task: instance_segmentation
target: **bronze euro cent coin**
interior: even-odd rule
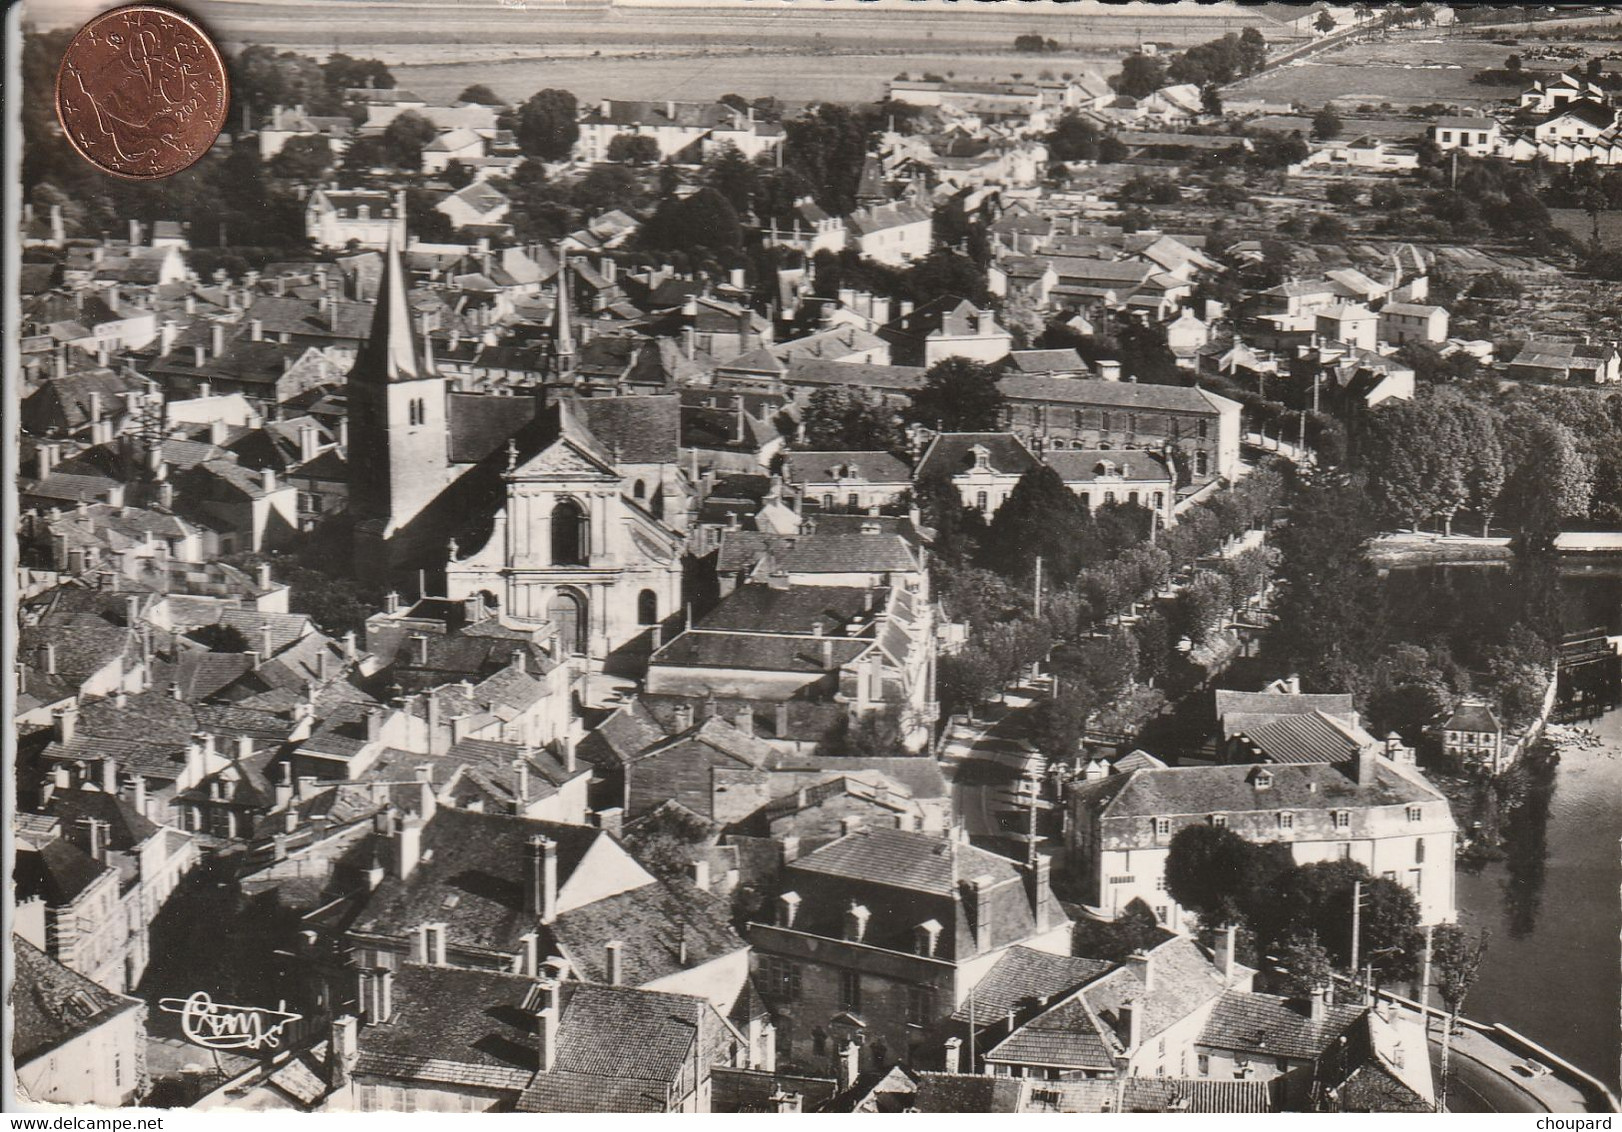
[[[57,72],[56,111],[65,137],[85,160],[106,173],[130,179],[160,179],[189,167],[210,149],[225,123],[229,108],[229,83],[222,55],[207,34],[191,19],[169,8],[140,4],[112,9],[88,21],[70,41]]]

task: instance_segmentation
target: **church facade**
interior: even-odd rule
[[[438,370],[410,320],[406,280],[396,246],[389,246],[371,331],[347,380],[355,573],[364,580],[408,590],[441,586],[439,597],[481,596],[507,622],[555,631],[557,655],[575,658],[582,668],[599,668],[618,650],[654,632],[681,604],[685,533],[692,491],[679,467],[679,405],[675,396],[578,399],[559,387],[515,395],[462,393]],[[560,313],[558,328],[567,343],[567,316]]]

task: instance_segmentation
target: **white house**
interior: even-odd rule
[[[1501,126],[1494,118],[1477,117],[1444,117],[1433,122],[1428,129],[1428,136],[1437,147],[1444,150],[1457,149],[1472,156],[1490,156],[1496,151],[1503,137]]]
[[[1427,304],[1397,302],[1386,304],[1379,312],[1379,340],[1398,346],[1413,342],[1436,344],[1445,342],[1448,336],[1449,314],[1445,308]]]

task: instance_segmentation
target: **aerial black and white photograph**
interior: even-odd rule
[[[7,1111],[136,1117],[390,1113],[1197,1113],[1522,1113],[1609,1128],[1622,1056],[1622,12],[1603,6],[810,0],[19,0],[6,15],[6,497]]]

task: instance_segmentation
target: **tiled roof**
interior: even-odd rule
[[[139,1000],[114,993],[57,961],[19,935],[13,935],[13,976],[10,1000],[13,1021],[11,1051],[16,1065],[23,1066],[141,1004]]]
[[[557,1027],[558,1053],[552,1070],[536,1074],[516,1104],[520,1112],[656,1112],[666,1110],[671,1089],[693,1059],[694,1040],[700,1041],[699,1062],[709,1064],[726,1060],[725,1045],[738,1036],[703,998],[625,987],[587,983],[565,985],[566,1001]]]
[[[1180,1112],[1237,1114],[1266,1113],[1276,1111],[1270,1083],[1262,1080],[1223,1080],[1133,1077],[1123,1081],[1121,1112]]]
[[[784,536],[742,531],[729,531],[722,535],[716,567],[721,573],[749,569],[769,555],[773,567],[788,573],[862,573],[911,572],[920,568],[919,560],[903,538],[895,534],[826,533],[820,531]]]
[[[1305,1006],[1274,995],[1235,991],[1228,991],[1219,999],[1198,1039],[1199,1043],[1220,1049],[1266,1056],[1309,1060],[1318,1058],[1368,1010],[1366,1006],[1345,1004],[1327,1007],[1323,1021],[1313,1021]]]
[[[786,363],[785,382],[790,385],[822,386],[847,386],[903,392],[911,392],[922,388],[925,383],[925,367],[850,362],[793,355]]]
[[[682,633],[660,648],[649,661],[652,666],[688,666],[782,672],[824,672],[835,671],[864,653],[873,645],[872,640],[813,636],[808,633],[795,636],[693,629]]]
[[[902,830],[864,829],[839,839],[793,862],[794,870],[948,896],[956,895],[958,884],[986,874],[998,882],[1022,875],[1010,859],[937,835]]]
[[[1002,432],[979,433],[942,433],[933,438],[914,472],[918,479],[937,474],[956,475],[970,470],[974,463],[974,447],[987,449],[987,464],[993,472],[1016,476],[1038,466],[1038,460],[1016,435]]]
[[[593,397],[578,401],[575,408],[593,437],[620,463],[678,463],[680,454],[680,401],[675,395],[645,396]]]
[[[60,908],[72,903],[86,890],[112,871],[109,867],[97,862],[76,846],[59,838],[36,848],[21,842],[17,845],[13,883],[15,897],[22,902],[38,896],[51,908]]]
[[[887,324],[884,329],[890,334],[921,338],[933,336],[970,337],[982,334],[989,335],[1006,334],[989,310],[983,312],[965,299],[947,294],[916,308],[911,312]],[[985,317],[984,330],[977,327],[977,316],[982,313]]]
[[[1022,946],[1016,946],[1008,949],[976,986],[973,998],[976,1024],[981,1025],[1006,1017],[1010,1010],[1027,1007],[1037,1001],[1062,996],[1109,970],[1112,965],[1107,961],[1089,958],[1054,955]],[[952,1016],[956,1020],[969,1021],[970,1005],[966,1000]]]
[[[868,483],[909,483],[912,475],[906,465],[890,453],[879,451],[810,451],[797,450],[784,453],[783,476],[786,482],[801,484],[822,484],[844,479],[848,473],[857,481]]]
[[[60,820],[64,830],[71,830],[83,819],[93,819],[106,823],[108,834],[107,848],[123,852],[130,851],[159,831],[157,826],[116,795],[82,787],[55,790],[43,806],[44,813]]]
[[[406,1080],[465,1085],[480,1084],[519,1091],[537,1068],[538,1051],[531,1017],[522,1010],[536,983],[533,978],[497,972],[405,963],[396,970],[393,994],[395,1013],[388,1022],[360,1027],[357,1035],[358,1057],[354,1072]]]
[[[1019,1111],[1025,1082],[1015,1078],[977,1074],[957,1074],[922,1072],[917,1075],[917,1090],[914,1105],[920,1113],[1010,1113]]]
[[[1314,713],[1276,717],[1230,714],[1223,717],[1225,730],[1231,728],[1234,735],[1241,735],[1273,761],[1279,763],[1302,764],[1308,763],[1335,764],[1354,757],[1370,738],[1365,734],[1361,741],[1350,727],[1319,711]]]
[[[1132,382],[1087,379],[1034,377],[1011,375],[1002,378],[998,384],[1004,395],[1012,400],[1058,402],[1071,404],[1215,414],[1221,405],[1236,403],[1197,388]]]
[[[780,588],[758,583],[741,585],[696,623],[698,628],[706,630],[769,633],[777,632],[803,634],[811,632],[813,625],[819,625],[825,635],[844,635],[847,625],[865,618],[870,620],[875,611],[884,609],[886,594],[885,590],[851,586],[830,587],[804,586]]]
[[[1124,1049],[1106,1022],[1098,1018],[1081,996],[1076,996],[1031,1020],[986,1052],[986,1058],[997,1062],[1067,1069],[1110,1070]]]
[[[1433,802],[1440,796],[1387,764],[1380,764],[1373,784],[1357,784],[1342,767],[1320,764],[1280,764],[1267,767],[1272,779],[1267,790],[1258,790],[1251,781],[1256,766],[1177,767],[1158,770],[1140,770],[1073,787],[1077,791],[1109,798],[1104,805],[1105,818],[1295,809],[1316,810]]]
[[[705,963],[746,950],[747,945],[730,926],[728,903],[683,880],[669,878],[560,913],[547,928],[580,979],[606,982],[606,943],[620,940],[621,978],[626,985],[644,986]]]
[[[1313,694],[1233,691],[1220,689],[1215,692],[1215,711],[1219,720],[1231,715],[1260,715],[1275,716],[1309,714],[1313,712],[1321,712],[1348,720],[1355,710],[1351,694]],[[1232,737],[1232,730],[1224,727],[1224,738]]]
[[[364,900],[354,919],[354,931],[395,937],[415,930],[420,924],[445,919],[448,923],[448,944],[517,952],[520,937],[534,928],[535,916],[524,912],[523,880],[530,837],[545,835],[558,843],[558,885],[564,887],[589,848],[605,835],[593,828],[440,807],[421,832],[422,861],[407,881],[389,875]],[[368,862],[374,851],[374,836],[346,855],[345,861]],[[447,914],[446,901],[454,897],[454,914]]]
[[[1444,723],[1444,730],[1464,731],[1484,733],[1497,733],[1502,729],[1490,707],[1483,703],[1467,701],[1459,705]]]
[[[1043,462],[1054,469],[1067,484],[1089,482],[1110,474],[1135,482],[1172,480],[1171,472],[1153,452],[1137,449],[1085,450],[1069,449],[1043,453]],[[1107,465],[1112,471],[1104,471]]]
[[[1024,374],[1044,374],[1056,372],[1086,373],[1089,369],[1087,364],[1074,349],[1034,349],[1013,351],[1009,355],[1009,361],[1013,369]]]

